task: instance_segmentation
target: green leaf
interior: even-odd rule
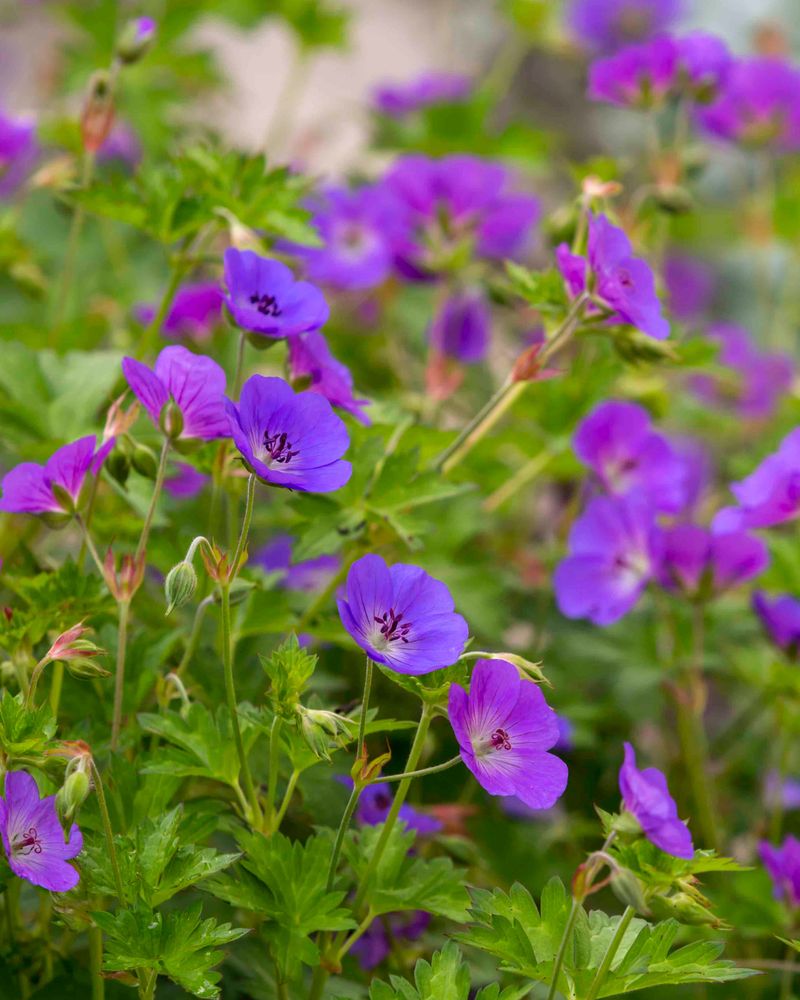
[[[423,960],[417,962],[414,973],[414,985],[396,976],[390,976],[390,983],[375,981],[371,985],[370,1000],[467,1000],[470,994],[470,972],[458,948],[453,942],[449,942],[441,951],[435,953],[430,962]],[[520,1000],[530,992],[529,985],[501,989],[498,984],[493,984],[478,991],[475,1000]]]
[[[44,705],[36,709],[25,708],[22,692],[14,696],[5,688],[0,695],[0,748],[9,760],[5,760],[5,766],[10,769],[14,760],[22,761],[42,755],[55,732],[56,724],[48,705]]]

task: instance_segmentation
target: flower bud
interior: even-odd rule
[[[112,128],[115,110],[112,79],[108,71],[97,71],[91,78],[88,93],[81,116],[81,135],[84,148],[87,152],[96,153],[106,140]]]
[[[174,400],[170,400],[161,410],[159,423],[160,427],[167,437],[173,440],[179,437],[182,432],[184,423],[182,411]]]
[[[183,606],[190,601],[196,589],[198,581],[196,572],[191,562],[183,561],[174,566],[169,572],[165,582],[165,592],[168,604],[166,615],[170,614],[174,608]]]
[[[645,898],[643,886],[639,879],[628,869],[620,868],[611,881],[611,887],[617,897],[623,904],[633,907],[640,914],[648,916],[649,912]]]
[[[331,711],[323,710],[309,709],[298,703],[296,710],[300,723],[301,732],[313,753],[320,759],[330,760],[330,750],[332,741],[342,747],[346,744],[352,735],[353,721],[346,717]]]
[[[156,23],[151,17],[140,17],[128,22],[124,27],[117,42],[116,55],[124,64],[131,64],[140,60],[150,47],[155,36]]]
[[[92,657],[105,653],[105,650],[97,646],[90,640],[85,638],[92,630],[81,622],[59,635],[46,654],[46,659],[53,661],[60,661],[64,662],[75,659]]]
[[[59,816],[63,824],[69,824],[82,804],[86,801],[90,791],[90,780],[84,770],[78,769],[68,775],[63,786],[58,792],[56,798],[56,804]]]
[[[683,924],[696,925],[702,925],[707,924],[718,928],[726,926],[703,904],[703,897],[695,898],[686,892],[680,892],[670,896],[654,896],[650,901],[650,909],[656,919],[660,920],[672,918]]]
[[[155,480],[158,469],[158,459],[153,450],[148,447],[137,442],[133,444],[130,456],[130,460],[133,467],[138,473],[148,479]]]
[[[131,462],[129,457],[124,450],[115,447],[109,454],[104,463],[106,469],[115,481],[124,486],[128,478],[131,466]]]
[[[111,676],[110,672],[100,665],[101,664],[92,658],[96,654],[90,654],[86,656],[75,656],[65,661],[65,665],[69,673],[76,678],[89,679],[105,677]]]

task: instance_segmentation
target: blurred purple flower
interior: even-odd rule
[[[83,840],[79,828],[74,823],[66,839],[57,814],[54,795],[40,799],[36,781],[23,770],[6,773],[4,798],[0,798],[0,831],[8,863],[15,875],[52,892],[66,892],[76,887],[80,879],[77,870],[67,862],[75,858],[82,850]]]
[[[228,293],[225,301],[237,325],[251,332],[273,338],[283,338],[323,327],[329,316],[329,308],[322,293],[316,286],[304,281],[296,281],[290,269],[280,261],[264,258],[250,250],[240,251],[232,247],[225,250],[224,261],[225,281]]]
[[[698,110],[698,119],[710,134],[751,147],[767,147],[777,151],[788,152],[800,149],[800,70],[787,62],[773,57],[749,57],[735,60],[717,97],[709,106]]]
[[[764,803],[769,808],[781,808],[788,811],[800,810],[800,780],[789,777],[782,779],[778,771],[771,770],[765,775],[764,784]]]
[[[796,659],[800,653],[800,601],[788,595],[781,595],[771,598],[762,591],[756,591],[753,595],[753,607],[770,639],[791,658]]]
[[[555,596],[560,612],[569,618],[586,618],[598,625],[609,625],[621,618],[634,607],[654,573],[658,562],[659,533],[655,524],[652,507],[638,498],[614,498],[601,496],[591,499],[584,513],[573,524],[569,538],[569,555],[558,564],[554,576]]]
[[[681,0],[571,0],[567,12],[567,22],[576,38],[588,48],[610,51],[630,42],[647,39],[671,27],[681,14],[683,6]]]
[[[341,560],[338,555],[325,555],[292,564],[292,550],[294,539],[287,534],[280,534],[256,551],[250,558],[251,563],[259,566],[267,572],[283,572],[282,584],[287,590],[310,592],[319,591],[333,578],[340,568]]]
[[[183,440],[192,439],[208,440],[229,437],[231,433],[225,407],[226,376],[224,370],[210,358],[192,353],[184,346],[165,347],[160,353],[152,370],[141,362],[126,356],[122,362],[122,369],[130,387],[156,426],[161,426],[166,407],[172,401],[180,411],[182,425],[178,437]],[[168,426],[165,432],[172,433]]]
[[[172,338],[184,338],[200,341],[208,339],[221,319],[223,296],[221,290],[216,284],[208,282],[184,284],[178,289],[160,330],[164,336]],[[155,308],[151,305],[140,305],[134,308],[137,319],[143,324],[151,323],[155,315]]]
[[[619,785],[624,808],[637,819],[646,837],[657,847],[666,853],[679,858],[690,859],[694,857],[694,851],[691,834],[686,824],[678,818],[677,806],[670,794],[664,773],[655,768],[637,769],[635,751],[627,741],[624,745],[624,760],[619,773]]]
[[[685,492],[683,505],[678,513],[685,517],[691,516],[700,504],[713,479],[713,465],[711,456],[706,446],[696,438],[677,436],[671,438],[671,443],[683,466]]]
[[[353,380],[349,369],[332,355],[324,335],[316,331],[288,338],[288,362],[291,381],[311,379],[306,389],[324,396],[333,406],[339,407],[354,416],[361,423],[369,427],[371,421],[363,411],[369,404],[368,400],[355,398],[353,392]]]
[[[784,840],[780,847],[776,847],[763,840],[759,845],[759,855],[773,883],[775,898],[783,900],[794,909],[800,906],[800,841],[790,834]]]
[[[381,782],[364,787],[359,800],[356,815],[358,822],[365,825],[377,825],[386,822],[394,800],[394,794],[389,783]],[[418,836],[433,836],[442,830],[442,823],[433,817],[417,810],[407,803],[403,803],[398,813],[398,819],[406,824],[407,828],[414,831]]]
[[[672,38],[661,36],[640,44],[627,46],[610,56],[598,59],[590,66],[588,93],[589,99],[606,102],[623,107],[650,108],[659,104],[674,89],[678,64],[678,52],[676,44]]]
[[[713,522],[713,530],[720,532],[772,526],[795,518],[800,512],[800,427],[792,431],[784,438],[776,452],[767,456],[753,472],[743,480],[730,486],[739,506],[725,508],[716,515]]]
[[[447,587],[419,567],[406,564],[387,565],[379,555],[367,554],[352,564],[347,577],[345,593],[338,600],[338,609],[344,628],[371,659],[403,674],[419,675],[452,665],[462,653],[468,636],[468,627],[464,618],[455,612],[453,599]]]
[[[206,484],[210,481],[210,477],[201,473],[188,463],[178,462],[172,472],[164,478],[164,489],[172,496],[178,499],[190,499],[202,492]]]
[[[99,163],[120,163],[131,169],[136,169],[142,157],[142,148],[140,140],[134,129],[128,124],[124,122],[116,122],[112,128],[108,136],[97,151],[96,158]]]
[[[350,443],[347,428],[322,395],[309,392],[295,393],[285,380],[254,375],[245,382],[239,404],[225,400],[231,432],[246,465],[263,482],[295,491],[324,493],[338,490],[349,480],[352,470],[350,462],[341,460]]]
[[[480,293],[466,291],[451,295],[444,302],[434,318],[430,333],[431,344],[440,353],[466,364],[478,363],[485,359],[488,351],[491,332],[491,313],[488,303]]]
[[[647,499],[656,512],[677,513],[685,506],[687,493],[687,468],[682,458],[664,436],[653,430],[649,414],[637,404],[624,401],[610,400],[597,405],[578,425],[574,439],[574,450],[580,461],[594,472],[602,487],[609,494],[622,497],[636,495]]]
[[[711,597],[751,580],[765,570],[769,563],[769,551],[761,539],[743,532],[715,534],[697,525],[686,523],[662,530],[657,577],[660,584],[670,590],[680,590],[692,597],[700,596]]]
[[[470,77],[462,74],[437,72],[428,72],[406,83],[394,84],[385,84],[375,89],[373,96],[373,105],[379,112],[394,118],[403,118],[421,109],[434,105],[459,103],[469,99],[473,89],[473,82]]]
[[[559,732],[556,713],[548,706],[540,689],[533,681],[521,678],[518,669],[506,660],[483,660],[476,661],[468,694],[458,683],[450,686],[448,712],[463,761],[486,791],[493,795],[516,797],[532,809],[548,809],[559,799],[567,786],[568,770],[564,761],[547,752],[558,742]]]
[[[707,103],[714,99],[726,82],[734,62],[733,58],[725,42],[719,36],[699,31],[695,31],[679,37],[675,41],[677,57],[677,69],[682,86],[687,86],[694,99],[702,103]]]
[[[34,122],[30,119],[23,117],[16,118],[6,115],[0,111],[0,198],[11,198],[24,182],[31,171],[39,154],[39,147],[37,142]]]
[[[705,314],[712,302],[715,290],[715,281],[713,269],[704,261],[684,254],[672,252],[666,259],[664,266],[664,280],[667,291],[669,310],[676,319],[685,322],[693,321]]]
[[[91,471],[97,472],[114,439],[97,449],[95,435],[89,435],[58,449],[48,460],[45,465],[31,462],[21,463],[8,472],[3,478],[1,486],[0,511],[30,514],[71,514],[77,505],[86,475]]]
[[[389,956],[391,950],[390,937],[407,941],[414,941],[421,938],[431,921],[430,914],[422,910],[405,913],[387,914],[373,921],[351,950],[363,969],[368,971],[378,966]]]

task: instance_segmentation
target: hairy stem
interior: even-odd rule
[[[120,905],[125,905],[125,895],[114,840],[114,836],[104,790],[102,778],[95,762],[91,760],[92,775],[108,851],[117,894]]]
[[[156,477],[153,490],[135,555],[137,560],[143,555],[146,549],[153,520],[158,502],[162,489],[165,476],[170,445],[170,439],[165,437],[162,445]]]
[[[275,802],[279,769],[280,747],[281,743],[280,736],[282,725],[282,718],[276,714],[273,719],[270,731],[269,744],[268,771],[268,778],[266,804],[266,825],[267,832],[273,832],[275,828],[276,807]]]
[[[603,985],[626,932],[635,914],[634,907],[627,906],[621,918],[588,991],[585,1000],[596,1000],[600,989]]]
[[[105,981],[102,974],[103,944],[102,932],[98,926],[91,926],[88,931],[90,968],[92,995],[92,1000],[105,1000]]]
[[[230,583],[238,576],[240,562],[246,547],[253,511],[256,480],[255,474],[251,473],[248,479],[244,517],[236,548],[230,567]]]
[[[289,778],[280,807],[275,816],[273,827],[274,832],[279,830],[293,796],[300,774],[298,770],[293,770]]]
[[[574,897],[570,912],[561,937],[553,968],[552,978],[546,1000],[554,1000],[558,989],[558,982],[564,962],[567,950],[572,940],[572,935],[578,915],[582,907],[582,903]]]
[[[443,763],[414,771],[390,775],[383,775],[373,778],[366,784],[387,783],[401,781],[406,779],[411,780],[444,771],[462,762],[461,755],[457,755]]]
[[[340,821],[335,840],[328,871],[326,889],[327,893],[332,890],[344,839],[359,800],[361,789],[355,783]]]
[[[112,727],[111,746],[112,752],[117,750],[122,721],[126,652],[130,604],[128,599],[118,601],[118,628],[115,679]]]
[[[196,650],[200,635],[203,620],[207,609],[214,601],[213,595],[209,595],[198,603],[191,629],[182,658],[175,671],[179,677],[185,672]]]

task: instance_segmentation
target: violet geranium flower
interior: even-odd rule
[[[73,859],[82,851],[83,841],[79,828],[73,823],[67,839],[58,818],[54,796],[40,798],[36,781],[23,770],[6,773],[4,795],[0,800],[0,832],[9,865],[14,873],[32,884],[54,892],[68,892],[80,882],[78,872],[68,861]]]
[[[130,387],[147,412],[154,424],[173,436],[183,440],[192,439],[208,440],[231,436],[225,409],[226,378],[224,370],[210,358],[195,354],[183,346],[165,347],[160,353],[152,370],[146,364],[126,356],[122,362],[122,369]],[[172,417],[165,408],[171,401],[180,412],[179,427],[161,425],[172,424]]]
[[[254,552],[250,558],[251,563],[259,566],[269,573],[278,572],[283,574],[281,583],[287,590],[307,592],[317,592],[327,585],[339,570],[341,563],[340,557],[336,555],[322,555],[312,559],[292,563],[292,549],[294,540],[290,535],[282,534],[276,536],[267,544]]]
[[[800,653],[800,601],[788,595],[781,595],[771,598],[762,591],[755,591],[752,602],[753,608],[772,642],[792,659],[796,659]]]
[[[644,43],[627,46],[607,57],[596,60],[590,67],[588,93],[589,99],[610,103],[622,107],[651,108],[660,104],[674,88],[678,63],[678,53],[675,41],[668,36],[660,36]]]
[[[622,795],[624,808],[636,818],[647,838],[663,852],[679,858],[692,859],[694,852],[691,834],[686,824],[678,818],[677,806],[670,794],[665,776],[661,771],[655,768],[637,769],[634,749],[627,741],[624,745],[624,760],[619,773],[619,787]]]
[[[27,118],[13,118],[0,112],[0,198],[5,199],[12,197],[22,185],[35,164],[39,151],[34,122]]]
[[[505,660],[485,659],[476,661],[468,694],[460,685],[454,684],[450,687],[448,712],[463,761],[486,791],[496,796],[515,796],[532,809],[549,809],[565,791],[568,777],[568,768],[561,759],[548,752],[559,740],[557,715],[547,704],[539,688],[533,681],[521,678],[518,669]]]
[[[97,451],[95,435],[89,435],[58,449],[44,465],[31,462],[20,463],[3,477],[1,487],[0,510],[11,513],[43,515],[71,515],[76,508],[86,475],[91,471],[98,471],[103,459],[113,444],[113,438]]]
[[[654,573],[658,562],[659,533],[654,521],[652,508],[639,498],[613,498],[600,496],[592,499],[583,514],[574,522],[569,538],[569,555],[556,566],[554,577],[555,596],[560,612],[568,618],[585,618],[597,625],[606,626],[620,619],[634,607]]]
[[[352,469],[350,462],[341,460],[349,445],[349,434],[343,421],[334,413],[328,400],[316,393],[308,392],[297,393],[281,378],[254,375],[246,381],[238,404],[225,400],[230,431],[246,465],[262,482],[291,490],[322,493],[336,491],[349,480]]]
[[[316,331],[288,338],[288,361],[291,380],[310,380],[307,389],[324,397],[334,406],[339,407],[352,415],[362,424],[369,426],[371,421],[363,411],[369,404],[368,400],[355,398],[353,391],[353,378],[347,366],[334,357],[323,334]]]
[[[680,321],[687,322],[696,320],[707,312],[715,293],[715,279],[713,270],[705,261],[682,253],[673,252],[665,259],[663,275],[667,293],[668,308],[672,315]]]
[[[784,900],[793,909],[800,907],[800,840],[789,834],[779,848],[764,841],[759,844],[759,852],[761,859],[773,883],[775,898]]]
[[[410,942],[418,940],[425,932],[431,921],[431,916],[427,911],[419,910],[418,911],[391,913],[375,919],[351,949],[363,970],[369,971],[379,965],[391,954],[390,934],[395,941],[402,940]]]
[[[179,462],[173,471],[164,478],[164,490],[176,499],[191,499],[199,494],[210,480],[210,477],[198,471],[188,463]]]
[[[674,514],[682,510],[686,502],[688,473],[687,464],[666,438],[653,429],[649,415],[643,407],[627,401],[610,400],[598,404],[578,425],[574,438],[574,450],[581,462],[592,470],[606,493],[616,496],[637,495],[647,499],[656,511]]]
[[[700,526],[686,523],[662,530],[657,576],[660,584],[671,591],[677,589],[692,597],[712,597],[752,579],[765,570],[769,562],[769,553],[766,545],[761,539],[743,532],[715,534]]]
[[[323,294],[316,286],[304,281],[296,281],[290,269],[280,261],[264,258],[249,250],[241,251],[229,247],[224,254],[224,269],[227,294],[225,301],[236,324],[246,330],[271,338],[281,338],[321,328],[329,318],[329,308]]]
[[[343,627],[374,662],[383,664],[402,674],[420,675],[452,665],[462,653],[468,636],[468,627],[464,618],[455,612],[453,599],[447,587],[417,566],[402,564],[389,565],[378,555],[368,554],[353,563],[348,575],[344,592],[337,602]]]
[[[772,526],[795,518],[800,512],[800,426],[792,431],[784,438],[776,452],[766,457],[756,469],[742,481],[732,484],[730,488],[738,503],[736,507],[724,508],[715,516],[712,527],[716,531],[722,532],[749,528],[758,528]]]
[[[363,825],[378,825],[386,821],[394,801],[394,794],[388,781],[368,785],[361,791],[356,812],[356,820]],[[398,819],[405,824],[408,829],[413,831],[420,837],[433,836],[442,830],[442,823],[434,817],[416,809],[407,803],[403,803],[398,813]],[[342,782],[352,789],[352,779],[343,776]]]
[[[373,96],[373,103],[376,110],[390,117],[399,119],[404,118],[421,109],[439,104],[454,104],[468,100],[474,87],[471,78],[463,74],[435,72],[429,72],[421,75],[415,79],[403,84],[385,84],[375,89]]]
[[[448,297],[433,320],[430,332],[430,340],[433,347],[441,354],[466,364],[480,363],[485,357],[488,351],[491,332],[491,312],[488,304],[480,293],[465,291]]]
[[[670,28],[682,12],[682,0],[571,0],[567,12],[567,22],[576,38],[589,49],[611,51],[627,43],[644,40]]]
[[[184,338],[199,341],[208,339],[220,321],[223,298],[221,290],[216,284],[209,282],[199,282],[182,285],[178,290],[162,325],[161,332],[166,338]],[[155,314],[155,308],[151,305],[140,305],[134,310],[138,320],[144,324],[150,324]]]

